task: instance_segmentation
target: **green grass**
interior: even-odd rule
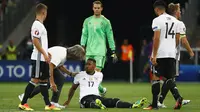
[[[151,103],[151,85],[148,83],[135,83],[133,84],[117,82],[109,83],[107,82],[102,84],[107,87],[108,92],[107,93],[107,97],[115,97],[119,98],[124,101],[126,101],[133,102],[142,98],[142,97],[146,97]],[[8,112],[19,111],[18,109],[18,105],[20,102],[18,98],[19,94],[23,93],[25,87],[27,83],[0,83],[0,112]],[[181,110],[177,110],[176,112],[199,112],[200,110],[200,83],[178,83],[178,87],[180,92],[185,99],[190,99],[191,103],[182,107]],[[106,110],[89,109],[80,109],[79,107],[78,98],[78,89],[74,96],[70,105],[67,109],[62,110],[62,111],[73,112],[103,112],[107,112]],[[42,96],[40,94],[33,98],[33,99],[29,100],[29,104],[31,107],[37,111],[44,111],[44,103],[42,99]],[[170,92],[167,97],[165,101],[166,106],[167,104],[167,109],[160,109],[157,111],[162,112],[174,112],[173,108],[175,104],[175,102]],[[61,94],[59,103],[62,105],[67,98],[68,91],[71,85],[70,83],[66,83],[63,88],[62,94]],[[115,108],[113,109],[108,109],[108,112],[148,112],[140,108],[138,109],[119,109]],[[149,105],[144,105],[147,106]],[[155,111],[150,111],[153,112]]]

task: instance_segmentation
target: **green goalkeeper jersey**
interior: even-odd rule
[[[102,15],[98,18],[94,17],[96,16],[91,16],[85,19],[84,23],[83,24],[82,34],[81,39],[81,45],[85,46],[86,48],[86,55],[92,55],[105,56],[107,51],[106,42],[108,40],[109,47],[111,50],[115,50],[115,43],[113,37],[113,33],[111,24],[109,20]]]

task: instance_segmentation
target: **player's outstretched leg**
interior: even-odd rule
[[[106,109],[106,106],[103,105],[100,99],[96,99],[95,102],[96,106],[97,106],[101,109]]]
[[[137,101],[133,104],[132,108],[140,108],[149,101],[147,101],[147,98],[142,98],[142,99]]]
[[[147,99],[145,98],[143,98],[135,103],[134,104],[132,103],[122,101],[118,98],[105,98],[101,97],[100,99],[101,99],[102,104],[108,108],[138,108],[142,107],[146,102],[147,104]]]

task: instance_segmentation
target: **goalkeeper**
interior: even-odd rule
[[[99,1],[94,1],[93,3],[93,7],[94,15],[89,17],[84,20],[82,32],[81,40],[80,44],[85,48],[86,52],[86,60],[84,61],[87,61],[87,59],[92,58],[96,60],[96,69],[97,71],[101,71],[104,67],[104,66],[106,59],[107,48],[106,45],[106,41],[108,41],[109,47],[110,48],[112,52],[111,56],[114,63],[118,60],[115,51],[115,44],[113,36],[113,33],[110,21],[102,15],[101,14],[103,7],[102,3]],[[101,95],[105,95],[106,91],[106,87],[105,89],[101,84],[99,87],[99,91]]]

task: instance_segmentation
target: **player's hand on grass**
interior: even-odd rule
[[[112,51],[111,58],[112,58],[112,62],[115,63],[118,61],[118,58],[115,52],[116,51]]]
[[[53,92],[57,92],[58,90],[56,84],[53,82],[49,84],[51,84],[51,89]]]

